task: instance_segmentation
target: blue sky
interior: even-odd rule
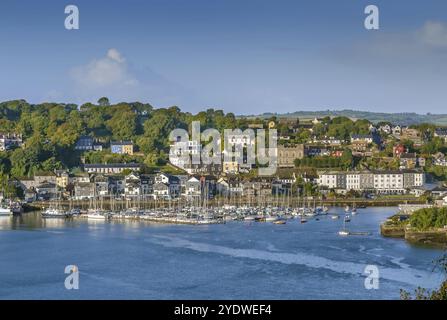
[[[195,112],[211,107],[239,114],[255,114],[265,112],[290,112],[304,110],[348,109],[395,112],[446,113],[447,89],[447,2],[442,0],[418,1],[365,1],[343,0],[336,1],[234,0],[205,0],[47,1],[2,0],[0,4],[0,101],[22,98],[34,103],[49,101],[83,103],[107,95],[112,102],[127,101],[149,102],[156,107],[176,105],[187,111]],[[376,4],[380,10],[380,30],[368,31],[363,28],[364,9],[367,4]],[[80,12],[80,29],[69,31],[64,28],[64,7],[69,4],[78,5]]]

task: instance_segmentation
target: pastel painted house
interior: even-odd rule
[[[111,152],[117,154],[124,154],[133,155],[133,142],[131,141],[112,141],[111,144]]]

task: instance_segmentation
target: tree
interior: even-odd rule
[[[108,98],[106,97],[100,97],[102,98],[98,99],[98,105],[103,106],[101,107],[110,106],[110,103]]]
[[[111,119],[105,122],[108,129],[112,134],[114,139],[124,140],[125,139],[132,139],[136,132],[136,114],[131,110],[129,106],[117,106]]]

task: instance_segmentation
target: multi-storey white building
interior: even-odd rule
[[[326,188],[333,189],[364,191],[373,191],[379,193],[406,193],[409,189],[419,188],[423,186],[425,182],[425,175],[423,172],[415,170],[401,170],[399,171],[382,171],[340,172],[325,172],[319,173],[319,177],[317,180],[318,185]]]
[[[361,190],[360,178],[361,174],[362,173],[356,172],[348,172],[346,175],[346,190]]]
[[[380,192],[387,193],[393,193],[398,192],[396,193],[404,192],[404,184],[403,173],[399,172],[391,171],[385,171],[381,172],[375,172],[374,177],[374,189]]]
[[[317,181],[318,185],[326,187],[330,189],[334,189],[338,187],[337,184],[337,173],[333,172],[325,172],[327,173],[320,174],[318,179]]]
[[[169,159],[170,163],[176,166],[184,169],[187,165],[191,164],[192,157],[196,157],[200,158],[202,147],[199,141],[193,140],[188,141],[180,141],[176,142],[171,146],[170,150]]]

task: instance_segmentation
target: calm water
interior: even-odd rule
[[[433,288],[440,284],[441,274],[433,271],[432,261],[443,253],[439,250],[413,247],[399,239],[381,238],[378,225],[394,212],[396,208],[370,208],[360,210],[348,225],[351,231],[370,231],[373,235],[341,237],[336,234],[342,228],[342,220],[332,220],[329,216],[303,224],[293,220],[284,225],[265,223],[234,222],[223,225],[198,226],[176,225],[157,225],[146,223],[42,220],[38,214],[29,214],[16,218],[0,218],[0,299],[240,299],[399,299],[399,289],[411,290],[418,286]],[[363,269],[369,264],[378,265],[380,273],[379,290],[365,290]],[[80,290],[66,290],[64,286],[64,267],[76,264],[80,271]],[[330,213],[342,213],[343,209],[332,209]]]

